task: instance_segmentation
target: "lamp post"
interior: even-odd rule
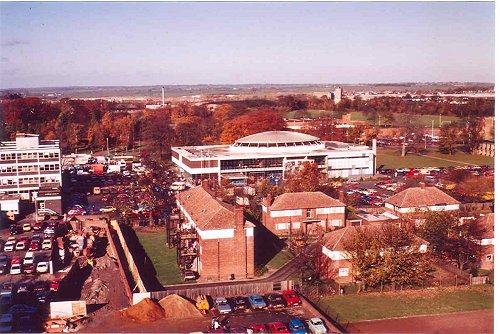
[[[109,151],[109,137],[106,138],[107,147],[107,151],[108,159],[110,154]]]

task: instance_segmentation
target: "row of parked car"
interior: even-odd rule
[[[248,328],[247,332],[256,333],[267,333],[290,334],[288,333],[297,334],[306,334],[310,333],[315,334],[324,334],[328,332],[326,326],[320,318],[315,317],[310,319],[304,320],[297,318],[293,318],[286,324],[282,322],[272,322],[265,324],[252,324],[247,327]]]
[[[228,314],[232,312],[265,309],[276,309],[301,305],[302,301],[296,292],[292,290],[286,290],[280,293],[275,292],[262,295],[257,295],[241,296],[230,298],[218,297],[214,299],[214,307],[218,312],[220,314]]]

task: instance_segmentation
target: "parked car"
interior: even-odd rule
[[[233,310],[236,311],[246,311],[250,309],[250,305],[247,298],[245,297],[239,296],[232,298],[233,306]]]
[[[282,291],[283,298],[284,298],[287,304],[287,306],[298,306],[302,304],[302,303],[297,293],[293,290],[284,290],[286,291]]]
[[[252,324],[247,327],[251,330],[252,330],[252,333],[268,333],[267,327],[263,324]]]
[[[39,273],[44,273],[48,272],[48,262],[44,261],[41,261],[37,263],[36,270]]]
[[[21,264],[12,264],[10,270],[10,274],[13,275],[17,274],[21,274],[22,271]]]
[[[29,283],[25,282],[20,282],[22,283],[18,283],[17,289],[17,293],[26,293],[31,291],[31,285]]]
[[[0,314],[0,332],[3,333],[11,332],[13,329],[13,315],[10,313]]]
[[[284,324],[280,322],[270,322],[272,323],[268,323],[267,326],[269,330],[270,333],[276,333],[289,334],[290,332],[285,324]]]
[[[266,307],[267,305],[265,301],[263,296],[259,295],[250,295],[248,298],[250,305],[252,309],[262,309]]]
[[[286,307],[287,304],[282,295],[278,293],[268,293],[270,294],[266,294],[265,296],[267,303],[270,308],[282,308]]]
[[[7,273],[8,265],[8,257],[5,255],[0,255],[0,274],[5,274]]]
[[[116,210],[116,208],[112,206],[107,206],[105,207],[100,209],[99,211],[102,213],[108,213],[115,212]]]
[[[47,238],[43,240],[42,245],[42,250],[48,250],[52,249],[52,243],[51,239]]]
[[[34,264],[24,264],[22,270],[23,268],[23,273],[27,274],[31,274],[35,272]]]
[[[24,223],[22,227],[22,228],[24,232],[28,232],[31,231],[32,227],[30,223]]]
[[[312,334],[326,334],[327,332],[327,330],[323,322],[320,318],[315,317],[308,320],[306,320],[306,324],[307,324]]]
[[[14,251],[15,245],[15,241],[7,241],[4,246],[4,250],[5,252],[9,252]]]
[[[226,298],[220,297],[218,297],[214,299],[214,306],[218,311],[221,314],[227,314],[232,312],[232,309],[228,302],[227,302]]]
[[[38,231],[42,230],[44,226],[43,222],[42,221],[39,221],[35,222],[35,223],[33,227],[33,230]]]
[[[10,228],[10,235],[15,235],[22,234],[23,232],[23,230],[21,226],[17,225],[12,225]]]
[[[23,264],[33,264],[34,262],[34,252],[27,251],[23,261]]]
[[[15,250],[17,251],[22,250],[26,250],[27,246],[27,243],[24,241],[18,241],[16,244]]]
[[[55,279],[51,281],[49,287],[50,291],[57,291],[59,289],[60,281],[61,283],[61,278],[55,278]]]
[[[0,295],[9,294],[11,294],[14,287],[14,284],[11,282],[4,282],[0,287]]]
[[[32,240],[30,243],[29,247],[28,248],[29,251],[36,251],[40,250],[40,241],[38,240]]]
[[[289,330],[290,328],[291,333],[298,334],[307,334],[309,331],[307,326],[303,322],[303,321],[297,318],[295,318],[291,320],[290,321],[288,324]]]

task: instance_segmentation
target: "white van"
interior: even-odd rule
[[[170,185],[170,190],[176,191],[180,191],[185,189],[186,188],[186,184],[187,183],[178,181],[179,182],[173,182],[171,186]]]
[[[34,262],[34,252],[28,251],[25,256],[23,262],[24,265],[29,264],[33,264]]]

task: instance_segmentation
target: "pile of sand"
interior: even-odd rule
[[[140,321],[155,321],[164,318],[165,314],[164,311],[160,305],[148,298],[145,298],[138,303],[129,307],[121,312],[122,315],[130,319]]]
[[[199,318],[203,316],[198,310],[191,302],[176,294],[172,294],[167,296],[159,301],[159,303],[164,310],[165,317],[168,318],[178,319],[187,318]]]

